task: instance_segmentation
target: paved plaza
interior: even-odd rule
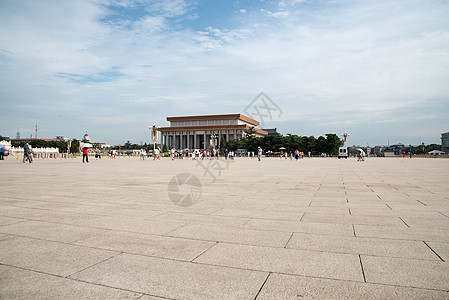
[[[0,299],[273,299],[449,299],[449,159],[368,158],[362,163],[354,159],[314,158],[295,161],[266,158],[259,162],[255,159],[238,158],[234,161],[150,160],[142,161],[138,158],[92,159],[84,165],[80,159],[36,159],[32,165],[10,157],[0,163],[2,179],[0,183]]]

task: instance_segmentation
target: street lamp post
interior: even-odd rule
[[[66,140],[67,144],[67,154],[66,159],[68,159],[70,154],[71,143],[71,139],[68,139]]]
[[[216,146],[217,138],[216,134],[214,134],[211,136],[211,140],[210,142],[212,146],[212,150],[215,150]]]
[[[158,132],[160,128],[154,124],[153,126],[149,126],[149,128],[151,131],[151,136],[153,143],[153,155],[155,154],[155,150],[158,136]]]

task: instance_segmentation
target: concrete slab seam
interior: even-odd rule
[[[259,295],[266,283],[268,279],[272,273],[270,271],[269,273],[265,279],[259,290],[254,298],[254,300],[256,300],[257,299]]]
[[[362,261],[360,253],[358,256],[359,258],[361,269],[363,277],[365,283],[367,282],[366,279],[364,270]]]
[[[441,261],[445,262],[445,260],[432,248],[429,244],[424,241],[422,242],[438,257]]]
[[[70,278],[70,276],[72,276],[76,274],[84,271],[99,264],[103,263],[109,260],[122,254],[123,254],[123,252],[119,252],[114,255],[103,260],[93,264],[81,270],[79,270],[71,274],[66,276],[65,278]],[[110,251],[113,252],[117,252],[115,251]]]
[[[205,253],[218,244],[220,243],[218,242],[214,242],[216,243],[212,245],[208,248],[202,252],[194,258],[189,261],[189,262],[193,262]]]

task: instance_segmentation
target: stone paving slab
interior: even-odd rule
[[[343,254],[326,252],[318,252],[280,248],[240,245],[223,243],[219,243],[194,260],[196,262],[238,268],[297,275],[305,275],[314,277],[331,278],[356,281],[363,281],[362,271],[358,255]]]
[[[231,208],[225,208],[213,213],[212,215],[223,216],[230,216],[228,217],[236,216],[244,218],[269,219],[278,220],[280,219],[283,220],[299,220],[305,215],[301,212],[283,212],[275,211],[261,210],[249,209],[245,207],[241,209],[234,208],[230,209]]]
[[[254,159],[238,158],[229,164],[223,160],[217,161],[225,168],[214,178],[204,170],[210,161],[175,160],[165,159],[158,161],[127,158],[93,160],[88,164],[82,164],[80,159],[38,159],[31,165],[10,158],[0,163],[3,176],[0,182],[0,298],[49,299],[93,298],[168,299],[448,299],[449,221],[449,159],[408,159],[368,158],[364,161],[314,158],[295,161],[264,158],[261,163]],[[178,206],[172,202],[167,193],[170,181],[179,173],[188,173],[197,177],[201,184],[199,196],[191,206]],[[191,193],[190,186],[181,188],[183,193]]]
[[[421,211],[399,210],[397,209],[393,210],[386,205],[386,209],[378,210],[380,209],[357,208],[351,208],[351,214],[355,216],[373,216],[396,217],[409,218],[438,219],[447,219],[449,218],[440,212],[442,211]]]
[[[335,224],[357,224],[368,225],[383,226],[394,227],[405,228],[407,227],[402,220],[397,217],[391,217],[369,216],[343,215],[343,216],[331,214],[318,214],[306,213],[301,221],[306,222],[330,223]]]
[[[187,262],[175,261],[157,258],[126,254],[122,254],[69,277],[89,282],[98,283],[102,285],[131,290],[156,296],[180,299],[254,299],[269,273],[262,272],[204,265]]]
[[[373,238],[369,238],[327,235],[309,234],[294,233],[287,245],[286,248],[299,249],[314,251],[331,252],[357,254],[363,254],[375,256],[396,257],[420,259],[440,261],[439,257],[422,241],[392,240]],[[444,245],[439,245],[439,249]]]
[[[449,263],[440,261],[430,261],[410,259],[378,257],[361,255],[361,260],[363,265],[365,277],[367,282],[401,286],[416,287],[434,289],[445,291],[449,291]]]
[[[134,254],[153,256],[170,259],[190,261],[195,258],[215,244],[215,242],[200,241],[196,240],[168,237],[153,235],[142,234],[126,232],[115,232],[109,231],[92,237],[76,241],[75,244],[84,246]]]
[[[66,276],[89,267],[118,254],[117,252],[95,249],[55,242],[26,238],[17,237],[0,241],[0,264],[8,265],[55,275]]]
[[[17,223],[0,227],[0,232],[12,235],[31,237],[33,238],[51,241],[56,241],[69,243],[81,239],[97,235],[106,231],[104,230],[81,226],[76,226],[38,221],[25,221],[23,222]]]
[[[363,237],[375,237],[388,239],[407,240],[430,241],[445,242],[449,242],[449,228],[445,229],[431,229],[419,227],[398,229],[399,228],[390,228],[382,226],[378,226],[360,225],[354,225],[354,229],[356,236]]]
[[[94,299],[141,299],[142,294],[138,293],[125,291],[98,285],[73,280],[60,277],[7,266],[0,265],[0,295],[2,299]]]
[[[286,232],[280,232],[260,230],[250,229],[246,229],[242,227],[221,226],[206,224],[208,225],[198,224],[193,224],[182,227],[167,234],[167,236],[195,239],[199,240],[216,241],[252,245],[256,245],[276,247],[284,247],[292,235]]]
[[[226,225],[236,226],[246,224],[251,218],[232,217],[213,215],[188,214],[176,213],[170,212],[153,217],[152,219],[159,220],[164,220],[168,222],[175,221],[183,223],[206,223]]]
[[[272,220],[257,219],[253,219],[246,223],[244,227],[256,229],[260,230],[290,232],[288,233],[299,232],[305,233],[324,234],[335,235],[354,236],[354,232],[353,228],[351,224],[335,224],[314,222],[290,221],[278,220],[280,221]]]
[[[389,300],[394,299],[447,299],[449,296],[448,292],[392,286],[364,283],[333,280],[281,274],[270,274],[270,275],[261,292],[257,298],[258,300],[281,299],[291,300],[306,299],[352,299],[356,300],[363,299]]]
[[[84,225],[102,229],[116,230],[132,232],[138,233],[155,234],[163,235],[164,234],[172,231],[185,225],[185,223],[172,221],[168,223],[163,221],[157,220],[149,220],[139,219],[134,217],[124,216],[119,217],[115,216],[102,216],[83,222]]]

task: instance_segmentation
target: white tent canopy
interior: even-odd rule
[[[445,152],[438,150],[434,150],[429,152],[427,153],[433,155],[445,154]]]

